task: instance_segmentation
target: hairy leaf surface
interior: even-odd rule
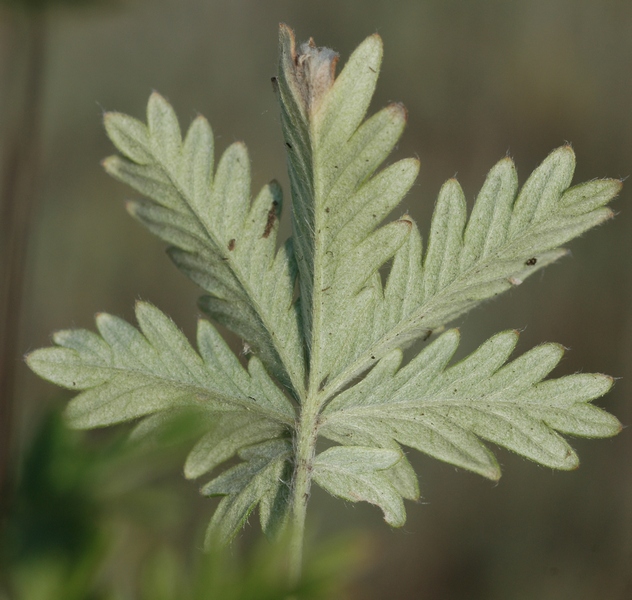
[[[321,434],[343,443],[364,444],[373,438],[381,447],[380,440],[384,437],[419,450],[444,461],[494,479],[500,478],[500,469],[494,457],[481,440],[486,440],[507,448],[545,466],[560,469],[575,469],[579,464],[574,451],[558,433],[597,438],[615,435],[621,427],[617,419],[589,403],[607,392],[612,384],[612,378],[598,374],[578,374],[542,381],[558,363],[563,353],[562,347],[555,344],[544,344],[507,363],[519,335],[513,330],[494,336],[468,357],[456,365],[445,368],[458,346],[459,334],[452,329],[441,336],[404,367],[399,369],[402,355],[399,349],[384,357],[362,382],[337,396],[323,411]]]
[[[202,298],[200,303],[203,310],[245,339],[275,376],[290,386],[299,399],[303,393],[305,372],[302,340],[293,295],[296,270],[291,240],[276,251],[277,231],[282,202],[281,189],[275,181],[264,187],[254,201],[250,201],[250,168],[246,147],[237,142],[225,150],[214,173],[214,143],[210,124],[201,116],[194,120],[183,141],[174,111],[162,97],[154,93],[149,100],[146,125],[128,116],[109,112],[104,120],[108,134],[123,156],[113,156],[104,161],[105,169],[112,175],[144,195],[146,199],[128,202],[129,212],[155,234],[170,244],[169,255],[177,266],[211,295]]]
[[[118,112],[105,115],[106,131],[121,154],[105,160],[106,171],[144,196],[128,204],[129,212],[168,245],[172,261],[208,293],[198,302],[204,312],[243,338],[253,353],[245,368],[210,322],[199,321],[196,351],[167,316],[148,303],[137,304],[138,329],[111,315],[97,316],[98,335],[82,329],[55,333],[55,347],[36,351],[27,357],[30,368],[49,381],[78,392],[66,411],[74,427],[91,428],[140,419],[130,437],[159,441],[167,425],[192,423],[186,439],[197,440],[186,459],[185,476],[195,478],[213,472],[201,493],[222,498],[207,530],[206,544],[230,542],[255,508],[267,535],[289,527],[293,553],[299,557],[311,482],[348,501],[365,501],[380,507],[388,524],[401,527],[405,520],[404,499],[419,499],[417,476],[401,447],[409,447],[495,480],[501,471],[487,443],[494,443],[551,468],[574,469],[579,462],[563,434],[597,438],[615,435],[621,427],[617,419],[590,403],[612,387],[610,376],[582,373],[546,380],[562,357],[562,346],[545,343],[510,361],[518,337],[515,331],[499,333],[458,364],[449,365],[460,341],[457,330],[445,332],[403,366],[403,350],[416,340],[426,338],[483,301],[521,284],[527,277],[566,254],[563,244],[613,216],[606,204],[620,191],[620,180],[596,180],[570,188],[576,160],[570,145],[554,150],[519,188],[514,162],[505,156],[488,174],[468,216],[465,194],[454,178],[440,188],[425,247],[417,224],[405,213],[384,224],[414,184],[420,166],[415,158],[385,164],[407,124],[405,108],[395,102],[366,119],[382,60],[382,40],[375,34],[358,46],[336,78],[337,54],[312,42],[297,46],[292,30],[280,26],[279,74],[274,80],[280,103],[292,199],[292,237],[276,247],[283,193],[274,180],[251,199],[249,158],[242,142],[230,145],[215,166],[213,133],[205,118],[196,117],[183,138],[174,109],[157,93],[148,102],[146,124]],[[337,444],[317,454],[319,435]],[[217,474],[218,466],[233,458],[230,468]]]
[[[262,529],[269,535],[273,535],[282,525],[287,515],[289,491],[288,468],[291,457],[291,444],[284,440],[278,440],[250,447],[241,451],[238,455],[245,461],[226,471],[203,487],[201,493],[207,496],[224,496],[213,516],[207,531],[206,540],[207,547],[216,541],[222,544],[229,542],[239,531],[258,504]]]
[[[314,481],[333,495],[353,502],[365,501],[380,507],[383,511],[386,522],[395,527],[402,526],[405,522],[405,512],[402,497],[384,474],[385,470],[394,466],[402,457],[401,452],[395,450],[371,448],[338,446],[329,449],[315,457],[313,468]]]
[[[176,409],[194,408],[208,414],[210,430],[193,449],[187,461],[186,475],[197,478],[231,457],[242,447],[283,435],[293,423],[295,413],[292,404],[270,380],[257,358],[252,356],[247,372],[211,324],[201,319],[198,328],[198,354],[171,320],[151,304],[139,302],[136,311],[140,331],[114,315],[101,314],[97,318],[98,335],[86,330],[69,330],[56,333],[53,339],[58,346],[37,350],[27,357],[28,365],[42,377],[69,389],[82,391],[68,405],[66,414],[71,426],[84,429],[105,426]]]
[[[333,79],[337,55],[308,43],[297,50],[293,33],[282,25],[280,36],[280,69],[278,85],[292,190],[294,239],[296,243],[305,337],[310,346],[310,380],[312,389],[320,385],[357,353],[356,347],[367,347],[371,331],[365,326],[381,295],[377,272],[394,254],[411,233],[412,221],[406,217],[375,230],[377,226],[397,205],[413,184],[418,171],[418,161],[411,159],[399,161],[372,178],[373,173],[387,157],[402,133],[407,118],[402,106],[393,104],[362,124],[375,87],[382,57],[382,41],[376,34],[364,41],[352,55],[339,76]]]
[[[422,255],[422,242],[416,228],[397,252],[383,292],[375,292],[381,300],[374,309],[371,342],[365,346],[357,346],[353,357],[331,383],[329,393],[332,394],[393,349],[405,347],[416,339],[427,336],[485,300],[518,285],[535,272],[566,254],[561,245],[611,217],[612,210],[603,206],[619,192],[622,183],[617,180],[599,180],[569,188],[575,164],[574,153],[568,145],[555,151],[534,171],[517,196],[517,178],[513,161],[503,158],[489,173],[468,220],[464,195],[457,181],[452,179],[444,185],[439,195],[432,220],[427,251]]]

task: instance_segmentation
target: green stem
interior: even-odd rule
[[[302,569],[306,511],[310,493],[312,474],[312,466],[317,438],[318,420],[321,406],[318,395],[309,395],[301,411],[297,429],[296,448],[296,465],[293,479],[292,500],[292,510],[290,522],[289,555],[288,573],[290,588],[295,587],[300,581]]]

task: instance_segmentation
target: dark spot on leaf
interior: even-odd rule
[[[329,213],[330,212],[330,208],[328,207],[326,207],[325,210],[326,213]]]
[[[288,142],[286,142],[286,144],[287,148],[292,149],[293,149],[292,145]]]
[[[261,236],[264,238],[268,238],[271,232],[275,222],[276,218],[276,210],[278,203],[277,201],[273,201],[272,205],[268,212],[267,216],[267,220],[263,235]]]
[[[537,258],[533,257],[528,259],[525,264],[528,266],[532,266],[536,264],[537,262]]]
[[[375,360],[376,357],[373,355],[371,357],[372,360]]]
[[[228,244],[228,249],[229,251],[233,251],[235,247],[235,244],[236,240],[234,238],[230,240]]]
[[[422,340],[423,341],[425,342],[426,341],[429,339],[433,332],[433,330],[432,329],[428,329]]]

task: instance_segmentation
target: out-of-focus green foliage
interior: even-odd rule
[[[2,545],[5,584],[11,589],[9,597],[24,600],[70,600],[95,599],[104,597],[92,593],[94,578],[105,555],[106,543],[100,524],[103,508],[95,497],[101,463],[97,451],[91,450],[82,443],[83,435],[67,430],[58,413],[51,413],[42,425],[24,461],[17,493],[11,502],[12,509]]]
[[[288,590],[286,556],[280,545],[271,545],[263,540],[242,560],[235,554],[215,547],[207,554],[197,556],[192,569],[183,564],[181,556],[170,547],[162,547],[149,557],[142,572],[139,600],[207,600],[211,599],[232,600],[277,600],[290,597],[300,600],[328,600],[345,598],[344,589],[359,567],[367,558],[367,539],[360,537],[347,535],[319,545],[312,549],[303,579],[296,587]]]
[[[162,472],[166,470],[164,456],[190,444],[198,424],[196,415],[182,413],[162,426],[149,443],[138,434],[129,444],[120,434],[100,441],[88,440],[86,435],[68,429],[57,412],[52,412],[44,421],[25,458],[6,533],[0,547],[0,600],[110,600],[124,597],[117,581],[102,577],[113,560],[121,532],[112,527],[112,522],[128,522],[146,530],[147,523],[136,518],[139,501],[134,495],[151,486],[146,480],[151,459],[162,464]],[[265,541],[244,555],[215,548],[207,556],[187,546],[184,550],[164,539],[148,548],[140,568],[133,574],[136,600],[276,600],[287,590],[285,555]],[[342,597],[343,589],[367,555],[365,538],[346,535],[312,549],[313,559],[300,586],[294,590],[297,600],[325,600]],[[122,492],[118,484],[130,467],[137,467],[143,462],[146,474],[136,471],[138,480],[145,483]]]

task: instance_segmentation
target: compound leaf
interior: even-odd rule
[[[206,544],[230,542],[257,506],[263,530],[271,536],[288,525],[291,506],[297,509],[292,522],[302,519],[311,479],[336,497],[379,505],[388,524],[399,527],[405,522],[404,499],[419,499],[419,482],[401,447],[409,447],[495,480],[501,471],[487,443],[494,443],[550,468],[574,469],[579,459],[562,434],[597,438],[615,435],[621,427],[617,419],[590,403],[612,387],[610,376],[582,373],[546,380],[564,354],[561,345],[543,344],[510,361],[518,336],[513,330],[495,335],[461,362],[449,365],[460,341],[457,330],[446,331],[402,367],[403,350],[417,339],[426,338],[483,301],[517,285],[567,252],[560,246],[613,215],[606,205],[620,190],[620,180],[596,180],[570,188],[576,159],[569,145],[553,151],[519,189],[514,163],[506,156],[490,170],[469,215],[464,192],[453,178],[439,192],[424,252],[421,234],[408,214],[383,225],[413,185],[420,167],[416,159],[404,159],[382,167],[406,127],[406,110],[394,103],[365,119],[375,88],[383,55],[379,35],[370,36],[354,52],[336,78],[337,54],[310,41],[297,48],[293,32],[283,24],[280,29],[279,76],[274,79],[281,106],[281,121],[287,149],[292,203],[292,237],[276,247],[283,197],[274,180],[251,199],[249,157],[242,142],[230,145],[215,166],[213,133],[206,119],[197,117],[183,137],[173,108],[157,93],[149,99],[146,124],[116,112],[105,116],[106,131],[121,154],[105,160],[106,171],[144,196],[128,204],[128,212],[170,245],[168,252],[175,265],[208,293],[198,301],[202,310],[245,340],[244,353],[253,352],[245,368],[210,322],[199,320],[196,351],[169,318],[147,302],[137,304],[138,328],[106,313],[97,317],[98,334],[81,329],[55,333],[55,347],[35,351],[26,358],[30,367],[45,379],[80,393],[68,404],[67,415],[72,426],[89,429],[141,418],[130,437],[164,443],[179,436],[184,426],[189,440],[197,439],[184,465],[190,479],[213,471],[227,460],[241,460],[203,486],[204,495],[222,497],[207,531]],[[319,435],[339,444],[315,455]]]

